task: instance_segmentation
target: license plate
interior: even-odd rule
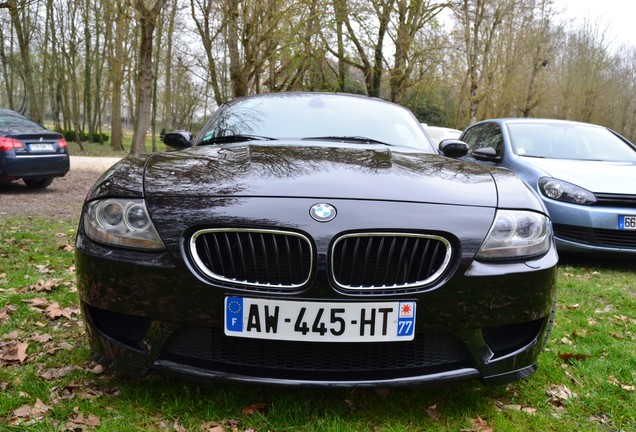
[[[625,216],[621,215],[620,217],[619,215],[618,229],[631,230],[636,230],[636,216]]]
[[[412,301],[370,302],[346,302],[342,303],[275,300],[231,296],[225,298],[225,334],[229,336],[264,339],[296,341],[329,342],[377,342],[413,340],[414,334],[416,303]]]
[[[53,145],[51,144],[30,144],[29,146],[30,150],[35,151],[52,151],[53,149]]]

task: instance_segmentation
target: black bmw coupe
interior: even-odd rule
[[[192,378],[313,386],[359,386],[445,383],[478,378],[489,384],[502,384],[533,374],[554,320],[557,259],[549,217],[537,196],[512,172],[453,159],[465,155],[468,146],[458,140],[444,140],[437,151],[411,111],[397,105],[368,97],[321,93],[281,93],[240,98],[221,106],[195,138],[183,131],[167,133],[163,140],[177,151],[127,157],[103,174],[91,189],[84,205],[76,243],[76,270],[81,306],[94,359],[123,373],[168,372]]]

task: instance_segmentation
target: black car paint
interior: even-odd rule
[[[327,385],[318,379],[297,377],[292,379],[251,376],[243,370],[214,371],[175,363],[157,356],[173,331],[184,325],[223,327],[223,298],[228,295],[248,295],[278,298],[369,301],[379,296],[355,294],[334,288],[326,271],[328,246],[337,233],[367,229],[442,232],[453,226],[454,264],[440,280],[416,292],[388,292],[384,297],[418,300],[417,331],[444,327],[469,346],[476,366],[418,376],[372,380],[352,374],[350,379],[328,385],[358,385],[434,383],[481,377],[493,385],[532,374],[547,328],[547,320],[554,308],[557,253],[553,251],[536,259],[517,262],[475,262],[474,257],[490,227],[496,208],[522,208],[543,213],[543,208],[532,192],[510,171],[489,168],[412,151],[389,150],[380,146],[334,146],[328,143],[296,146],[290,144],[257,142],[220,147],[199,147],[179,152],[129,157],[105,173],[90,191],[88,201],[104,197],[143,197],[167,250],[160,252],[141,252],[111,248],[94,243],[85,236],[81,224],[78,232],[76,262],[80,295],[93,349],[103,361],[116,358],[120,367],[163,370],[201,378],[223,378],[270,383]],[[196,226],[282,227],[307,234],[315,243],[317,266],[310,284],[292,293],[249,292],[239,287],[217,286],[194,273],[184,260],[184,236]],[[87,306],[150,319],[148,332],[142,339],[126,344],[108,337],[93,323]],[[528,346],[499,355],[488,349],[480,328],[544,320],[535,338]],[[338,209],[338,215],[331,223],[318,223],[309,217],[309,208],[317,202],[327,201]],[[174,214],[187,207],[184,217],[175,220]]]

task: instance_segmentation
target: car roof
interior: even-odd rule
[[[577,121],[560,119],[536,118],[497,118],[493,119],[485,119],[474,124],[490,122],[495,122],[501,124],[517,123],[532,124],[540,124],[538,123],[547,124],[562,124],[581,125],[597,127],[602,128],[606,128],[605,126],[589,123]]]
[[[2,107],[0,107],[0,115],[12,115],[22,117],[26,117],[19,113],[10,109]]]
[[[274,92],[270,93],[262,93],[249,95],[236,98],[225,102],[224,105],[230,105],[244,100],[274,98],[280,98],[281,96],[293,98],[304,98],[320,96],[327,97],[334,97],[346,99],[347,98],[353,99],[370,100],[395,106],[407,110],[409,109],[403,106],[380,98],[357,94],[348,93],[326,92]]]

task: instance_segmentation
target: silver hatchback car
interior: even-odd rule
[[[466,129],[460,139],[468,144],[470,149],[466,158],[481,163],[509,168],[525,180],[542,198],[551,217],[558,249],[563,252],[606,254],[636,254],[636,146],[617,133],[605,127],[584,123],[558,120],[509,118],[488,120],[477,123]]]

